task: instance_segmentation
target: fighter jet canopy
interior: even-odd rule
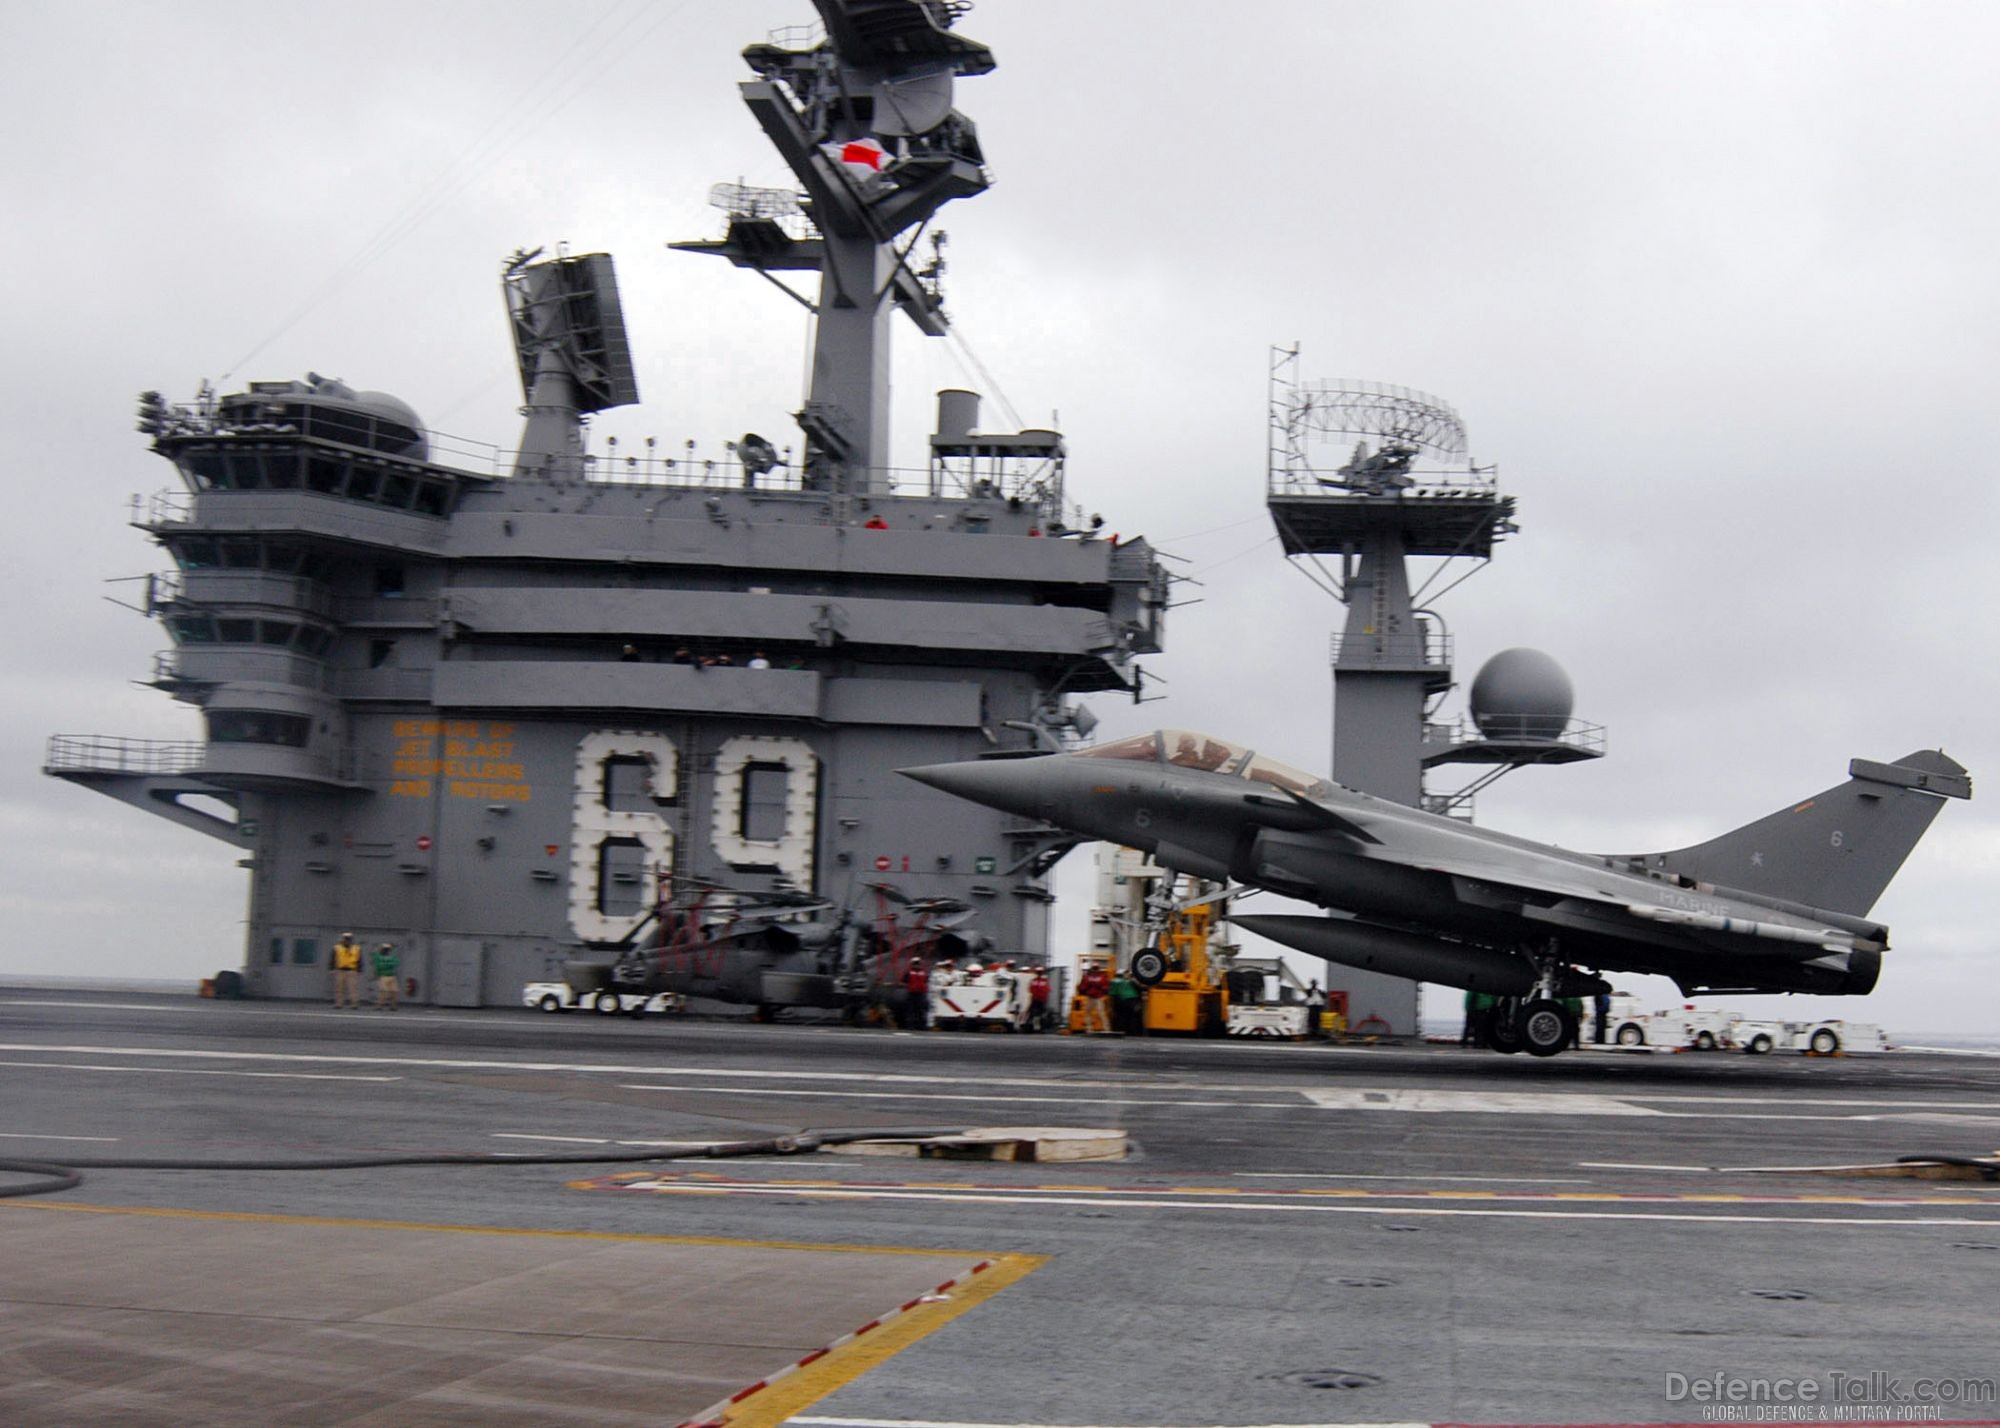
[[[1310,796],[1326,788],[1327,781],[1261,756],[1245,746],[1210,735],[1185,730],[1165,729],[1081,750],[1076,757],[1147,762],[1162,762],[1199,771],[1231,774]]]

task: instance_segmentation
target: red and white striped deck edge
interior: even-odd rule
[[[901,1304],[854,1330],[814,1350],[792,1364],[762,1378],[681,1423],[678,1428],[723,1428],[725,1413],[765,1389],[847,1345],[877,1330],[922,1304],[936,1301],[956,1287],[993,1267],[996,1261],[987,1258],[975,1264],[968,1270]]]

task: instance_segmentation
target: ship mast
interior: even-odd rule
[[[671,244],[675,249],[720,255],[775,282],[816,314],[810,388],[797,418],[805,436],[807,488],[862,494],[889,493],[890,317],[900,307],[926,335],[944,336],[948,325],[936,281],[938,265],[915,269],[910,260],[931,218],[946,202],[982,192],[990,183],[973,123],[951,106],[955,76],[988,74],[996,65],[988,48],[951,32],[965,5],[954,0],[816,0],[827,35],[811,48],[792,48],[774,41],[750,46],[743,57],[759,77],[740,86],[744,101],[799,182],[801,195],[720,184],[712,197],[730,213],[724,239]],[[805,298],[774,274],[814,270],[821,274],[817,300]]]

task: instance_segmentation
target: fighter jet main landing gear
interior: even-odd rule
[[[1567,1049],[1575,1042],[1578,1031],[1578,1020],[1562,1002],[1551,998],[1539,997],[1525,1002],[1516,1014],[1514,1026],[1522,1049],[1535,1056],[1544,1057],[1554,1056]]]
[[[1529,997],[1520,1003],[1514,1018],[1514,1027],[1523,1050],[1537,1057],[1553,1057],[1576,1044],[1579,1032],[1578,1018],[1560,998],[1578,974],[1557,956],[1557,945],[1552,939],[1544,952],[1534,957],[1538,975]]]
[[[1554,942],[1543,953],[1530,953],[1537,970],[1536,982],[1525,998],[1502,998],[1484,1015],[1483,1038],[1486,1046],[1505,1055],[1524,1051],[1536,1057],[1552,1057],[1579,1043],[1579,1019],[1562,997],[1592,994],[1603,985],[1596,977],[1578,971],[1557,956]]]

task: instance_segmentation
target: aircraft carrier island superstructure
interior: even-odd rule
[[[852,993],[858,952],[904,945],[921,924],[972,952],[1038,960],[1049,954],[1047,869],[1069,844],[1050,830],[965,805],[892,776],[897,767],[1064,746],[1089,727],[1073,696],[1137,688],[1136,656],[1158,650],[1167,579],[1144,540],[1106,538],[1066,500],[1064,442],[1056,431],[980,432],[977,395],[943,392],[926,470],[902,474],[888,464],[888,340],[897,309],[932,336],[947,331],[935,263],[918,246],[937,209],[988,184],[975,127],[952,106],[954,79],[991,70],[991,52],[952,28],[962,8],[935,0],[819,0],[826,36],[803,47],[752,45],[744,100],[797,178],[796,190],[717,189],[729,219],[722,239],[678,245],[758,271],[816,310],[810,389],[796,417],[798,453],[745,434],[721,462],[586,449],[589,415],[639,399],[609,256],[521,253],[503,271],[526,404],[520,446],[483,470],[456,463],[404,402],[314,375],[181,404],[144,396],[140,424],[181,479],[137,518],[173,559],[147,601],[173,638],[150,682],[202,710],[206,740],[182,743],[58,735],[47,770],[239,846],[251,878],[244,980],[258,996],[323,996],[330,943],[343,931],[397,943],[419,999],[457,1005],[511,1002],[579,945],[617,946],[669,897],[784,908],[739,1000],[827,1004]],[[787,273],[819,274],[817,294],[788,287]]]

